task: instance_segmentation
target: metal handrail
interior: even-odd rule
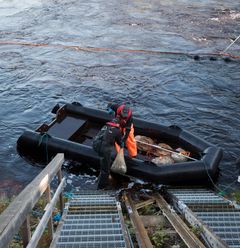
[[[62,192],[65,179],[64,177],[62,181],[61,169],[64,159],[64,154],[57,154],[53,159],[33,181],[29,184],[25,188],[11,203],[4,211],[0,216],[0,248],[4,248],[8,246],[11,241],[16,233],[18,233],[21,227],[23,228],[23,239],[24,247],[26,247],[30,241],[31,237],[29,215],[33,208],[45,191],[47,191],[49,200],[48,205],[52,208],[47,211],[52,213],[52,211],[56,203],[56,196],[51,199],[50,188],[50,184],[53,179],[57,174],[58,178],[58,188],[56,192],[60,199],[60,203],[61,211],[63,211],[63,200],[61,192]],[[44,226],[48,222],[50,229],[53,230],[51,218],[51,214],[45,220]],[[39,239],[30,246],[28,247],[36,247]],[[53,234],[50,232],[51,236]]]

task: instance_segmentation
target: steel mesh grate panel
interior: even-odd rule
[[[65,222],[67,224],[71,224],[69,225],[76,224],[80,224],[78,225],[82,224],[85,225],[89,224],[93,225],[94,224],[108,224],[115,223],[120,221],[120,219],[115,219],[113,220],[112,218],[106,219],[107,218],[103,219],[105,218],[96,219],[92,218],[93,219],[81,219],[75,220],[77,219],[72,220],[66,219]]]
[[[225,212],[223,208],[222,211],[216,210],[218,211],[208,211],[202,212],[204,211],[198,212],[199,211],[194,211],[194,213],[200,216],[204,216],[223,217],[221,218],[226,217],[238,217],[240,216],[240,212],[238,211],[234,211],[234,209],[233,209],[226,211]]]
[[[121,228],[121,224],[120,223],[112,224],[101,224],[90,223],[86,224],[65,224],[63,225],[63,229],[77,229],[75,228],[82,229],[96,229],[94,228],[99,229],[105,229],[110,228],[114,229],[117,228],[115,229]]]
[[[99,214],[107,214],[111,215],[112,214],[116,214],[118,213],[116,209],[81,209],[83,210],[75,209],[76,210],[70,209],[70,212],[69,210],[68,215],[77,215],[75,214],[83,215],[88,214],[86,215],[93,213],[94,215]]]
[[[73,196],[78,195],[110,195],[116,193],[115,191],[111,190],[80,190],[73,192]]]
[[[239,240],[235,240],[229,239],[231,240],[225,239],[224,240],[227,244],[229,248],[234,247],[235,247],[239,248],[240,246],[240,244]]]
[[[121,248],[126,247],[124,242],[106,242],[101,243],[99,242],[93,242],[91,243],[82,243],[78,244],[74,243],[67,243],[57,244],[57,248]]]
[[[93,229],[92,225],[91,227],[87,229],[85,226],[79,225],[64,225],[62,228],[62,230],[92,230],[103,228],[98,226],[96,227],[94,228],[96,229]],[[120,224],[119,226],[105,226],[104,229],[108,229],[115,230],[121,229],[121,228]]]
[[[211,229],[216,232],[223,232],[231,234],[234,233],[238,233],[236,232],[240,233],[240,227],[227,226],[223,225],[225,226],[210,226],[210,230]]]
[[[84,219],[104,219],[115,218],[119,218],[119,215],[117,214],[82,214],[76,215],[73,214],[69,215],[65,218],[68,219],[81,219],[79,218]]]
[[[234,219],[229,220],[225,218],[226,219],[220,219],[214,218],[208,219],[210,218],[206,219],[208,218],[205,219],[201,218],[201,220],[202,220],[209,225],[220,225],[231,226],[235,226],[233,225],[239,226],[240,222],[240,220],[237,221]]]
[[[209,199],[194,199],[190,200],[191,199],[187,200],[180,200],[182,201],[186,204],[189,205],[193,205],[193,207],[197,205],[198,204],[205,204],[207,205],[208,204],[210,208],[211,206],[212,205],[217,205],[219,204],[223,206],[224,205],[229,205],[229,203],[227,202],[223,202],[222,200],[216,199],[213,200]]]
[[[240,222],[240,218],[232,218],[230,217],[228,218],[224,216],[225,217],[218,217],[212,216],[214,217],[209,217],[205,216],[207,217],[200,217],[201,220],[206,221],[212,222],[217,221],[219,223],[223,222],[223,223],[227,222],[225,223],[231,222],[229,223],[234,223],[234,222],[239,224]]]
[[[115,204],[115,202],[111,200],[112,201],[106,201],[100,200],[102,201],[98,201],[86,202],[88,201],[83,202],[79,201],[80,202],[75,201],[77,202],[72,202],[71,201],[70,206],[79,206],[77,205],[84,206],[93,206],[104,205],[111,206],[109,205],[114,206]]]
[[[115,200],[115,197],[110,196],[106,195],[75,195],[70,199],[74,200],[78,199],[83,200],[87,200],[87,199],[91,200],[96,199],[110,199]]]
[[[73,195],[71,201],[69,202],[67,215],[64,221],[58,242],[56,247],[86,247],[93,248],[121,247],[126,247],[125,240],[123,233],[122,226],[118,210],[116,198],[104,193],[95,192],[87,195],[85,191],[83,194],[78,193],[77,195]]]
[[[210,192],[196,192],[194,193],[190,192],[192,193],[187,192],[183,193],[176,193],[169,191],[172,193],[176,196],[178,197],[182,197],[187,196],[185,197],[190,196],[196,196],[200,197],[202,196],[207,197],[214,196],[212,197],[217,197],[214,193]]]
[[[226,233],[224,232],[219,231],[218,233],[216,230],[216,234],[220,236],[218,237],[220,237],[226,240],[230,239],[231,240],[239,240],[240,243],[239,236],[239,232]]]
[[[84,236],[91,235],[111,235],[122,234],[122,232],[121,228],[117,229],[116,228],[114,229],[95,229],[85,230],[87,229],[81,230],[77,229],[69,230],[62,230],[61,235],[62,236],[73,236],[86,235]]]
[[[233,248],[240,247],[240,210],[235,208],[231,202],[223,197],[218,195],[214,192],[209,190],[197,189],[191,189],[193,190],[185,189],[171,189],[167,191],[174,197],[174,201],[178,202],[178,206],[182,206],[186,205],[203,224],[213,233],[222,239],[228,246]]]
[[[77,201],[75,200],[80,201],[78,200],[82,201],[86,201],[89,200],[87,201],[100,200],[113,200],[114,202],[115,198],[116,197],[101,196],[97,196],[97,195],[95,196],[80,196],[76,197],[76,196],[71,198],[71,201]]]
[[[175,195],[179,194],[180,195],[186,194],[184,195],[189,194],[213,194],[215,195],[213,191],[206,189],[168,189],[168,192],[173,194]]]
[[[117,242],[120,241],[124,241],[124,240],[123,236],[118,234],[113,234],[115,235],[106,235],[108,236],[102,235],[95,235],[91,236],[87,235],[77,236],[61,236],[59,240],[58,239],[59,244],[61,242],[77,242],[75,243],[84,242],[102,242],[113,241]]]

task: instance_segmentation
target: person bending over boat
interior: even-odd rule
[[[100,172],[98,180],[98,189],[103,189],[104,187],[105,189],[108,184],[108,180],[110,172],[111,164],[112,164],[111,157],[112,147],[113,149],[116,142],[121,148],[122,142],[122,134],[120,128],[120,120],[119,118],[115,118],[111,121],[106,123],[106,124],[100,131],[93,140],[93,149],[97,152],[100,157]]]
[[[119,104],[110,103],[107,105],[108,113],[110,114],[115,113],[115,117],[119,118],[120,120],[120,126],[123,137],[122,144],[123,142],[122,146],[123,148],[125,143],[130,157],[136,157],[137,155],[137,146],[136,141],[134,137],[134,130],[132,113],[132,109],[127,106],[123,104],[119,105]],[[119,151],[120,147],[116,144],[115,146],[117,151]]]

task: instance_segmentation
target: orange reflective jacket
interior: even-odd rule
[[[131,157],[133,157],[137,156],[137,146],[136,141],[134,135],[134,128],[132,123],[130,132],[126,141],[126,145],[128,152]],[[115,146],[118,153],[120,149],[120,146],[119,145],[115,143]],[[125,132],[125,128],[121,128],[122,133],[124,134]]]

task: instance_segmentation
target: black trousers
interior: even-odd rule
[[[99,154],[100,158],[100,171],[98,185],[98,189],[102,189],[106,187],[108,184],[109,183],[108,178],[110,173],[111,163],[111,148],[108,148],[106,147],[102,149],[101,150]]]

